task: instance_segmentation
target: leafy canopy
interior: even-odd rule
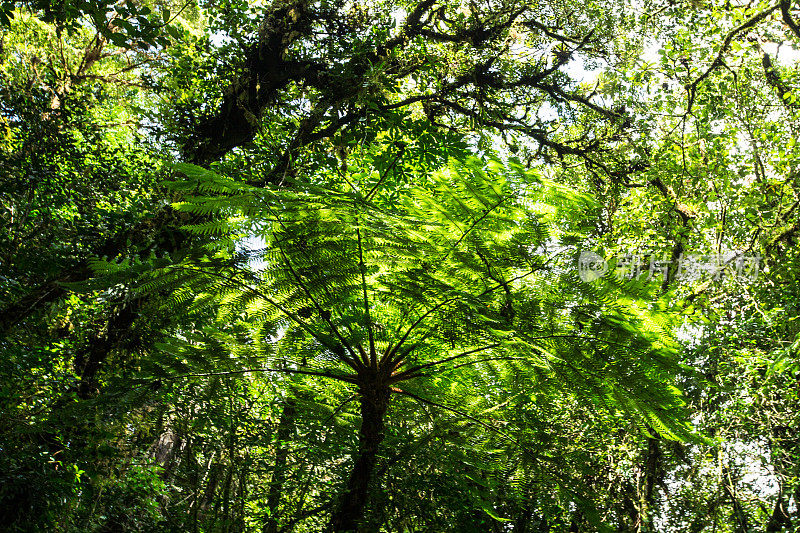
[[[642,416],[642,427],[651,426],[667,438],[688,438],[689,430],[679,418],[680,393],[668,384],[675,351],[664,310],[638,300],[634,287],[615,281],[587,284],[577,278],[573,263],[590,215],[596,207],[591,199],[547,180],[516,162],[470,158],[450,161],[434,173],[418,175],[385,196],[387,173],[351,166],[338,189],[295,181],[282,187],[254,187],[193,165],[178,163],[175,167],[185,178],[169,185],[183,196],[174,208],[204,220],[186,227],[193,233],[214,236],[211,246],[177,262],[166,258],[132,268],[143,272],[136,294],[174,288],[172,299],[164,303],[172,312],[213,308],[219,325],[241,321],[253,330],[259,347],[254,354],[261,370],[323,377],[361,386],[375,376],[396,393],[426,398],[428,387],[474,379],[473,368],[496,376],[496,386],[513,388],[524,382],[533,390],[566,388],[601,406]],[[126,266],[101,261],[94,266],[107,274],[124,272]],[[242,242],[259,245],[245,252]]]

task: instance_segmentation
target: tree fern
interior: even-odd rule
[[[391,396],[399,396],[478,424],[501,441],[528,450],[515,430],[493,424],[491,412],[517,394],[535,401],[528,391],[570,391],[592,405],[637,416],[643,428],[653,428],[668,439],[688,438],[691,432],[681,417],[681,394],[671,383],[674,346],[670,340],[669,323],[658,309],[635,300],[638,289],[611,279],[591,284],[579,283],[573,260],[593,202],[571,190],[549,182],[515,162],[458,160],[403,187],[391,203],[378,193],[382,182],[360,189],[354,176],[348,189],[328,189],[295,182],[292,188],[253,188],[192,165],[175,165],[185,179],[169,184],[184,197],[174,208],[210,220],[186,226],[188,231],[217,239],[207,248],[176,261],[166,257],[135,265],[97,262],[94,266],[110,279],[128,274],[136,278],[133,291],[164,293],[165,309],[215,314],[219,331],[161,345],[162,352],[172,356],[172,376],[253,371],[315,376],[358,388],[362,422],[359,447],[330,527],[346,530],[362,519]],[[264,248],[247,255],[236,251],[235,243],[245,237],[259,239]],[[231,328],[240,323],[251,340],[242,346]],[[256,256],[262,268],[248,266]],[[499,460],[489,453],[486,464]]]

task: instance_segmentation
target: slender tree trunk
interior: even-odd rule
[[[205,517],[215,498],[221,472],[224,470],[224,466],[217,462],[212,462],[210,466],[207,478],[208,480],[200,506],[200,510]],[[217,514],[215,511],[211,521],[211,528],[213,528],[217,518]]]
[[[95,397],[99,392],[100,387],[99,380],[101,370],[112,350],[122,344],[130,333],[130,329],[138,316],[139,299],[120,303],[121,309],[113,311],[107,323],[107,331],[96,335],[89,343],[87,347],[79,351],[74,362],[75,370],[80,376],[80,380],[77,386],[77,394],[80,399],[85,400]]]
[[[347,487],[340,501],[339,506],[332,516],[329,529],[336,532],[356,531],[365,514],[369,485],[372,478],[380,445],[384,438],[384,417],[388,407],[390,392],[387,385],[374,382],[360,386],[361,398],[361,409],[362,421],[359,436],[359,447],[357,452],[354,456],[354,464],[348,482]]]
[[[645,533],[654,531],[654,523],[653,519],[655,503],[655,491],[659,473],[660,462],[662,454],[660,448],[658,439],[654,438],[647,438],[648,447],[645,456],[643,478],[643,486],[640,492],[638,516],[636,525],[638,533]]]
[[[229,408],[231,415],[231,424],[229,429],[228,456],[229,468],[227,474],[223,496],[223,508],[224,532],[230,532],[232,523],[231,512],[232,507],[231,502],[231,489],[235,472],[237,468],[236,462],[237,450],[236,451],[237,439],[238,422],[234,406],[233,399],[231,396]]]
[[[735,530],[738,533],[747,533],[750,529],[748,522],[748,516],[744,508],[738,498],[735,483],[739,480],[734,478],[729,467],[723,463],[721,471],[722,477],[722,485],[725,492],[731,501],[734,515],[736,519]],[[722,462],[721,451],[718,451],[718,458]]]
[[[296,401],[291,398],[286,401],[283,407],[279,421],[276,440],[275,462],[266,506],[269,510],[269,516],[263,528],[263,533],[277,533],[278,527],[279,510],[285,477],[287,460],[289,452],[289,440],[294,432],[296,412]]]
[[[245,511],[247,495],[247,482],[249,474],[250,455],[246,452],[242,460],[242,464],[239,473],[238,489],[237,491],[238,503],[236,512],[235,531],[239,532],[243,532],[246,530],[245,523]]]

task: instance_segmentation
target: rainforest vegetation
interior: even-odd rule
[[[462,0],[35,0],[0,2],[0,530],[12,532],[693,532],[800,532],[800,159],[793,159],[800,131],[800,5],[792,0]]]

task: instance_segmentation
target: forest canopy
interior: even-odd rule
[[[4,531],[124,532],[133,531],[251,532],[444,531],[791,532],[800,527],[800,257],[800,169],[796,161],[800,80],[800,6],[790,2],[627,1],[374,1],[36,0],[0,3],[0,529]]]

